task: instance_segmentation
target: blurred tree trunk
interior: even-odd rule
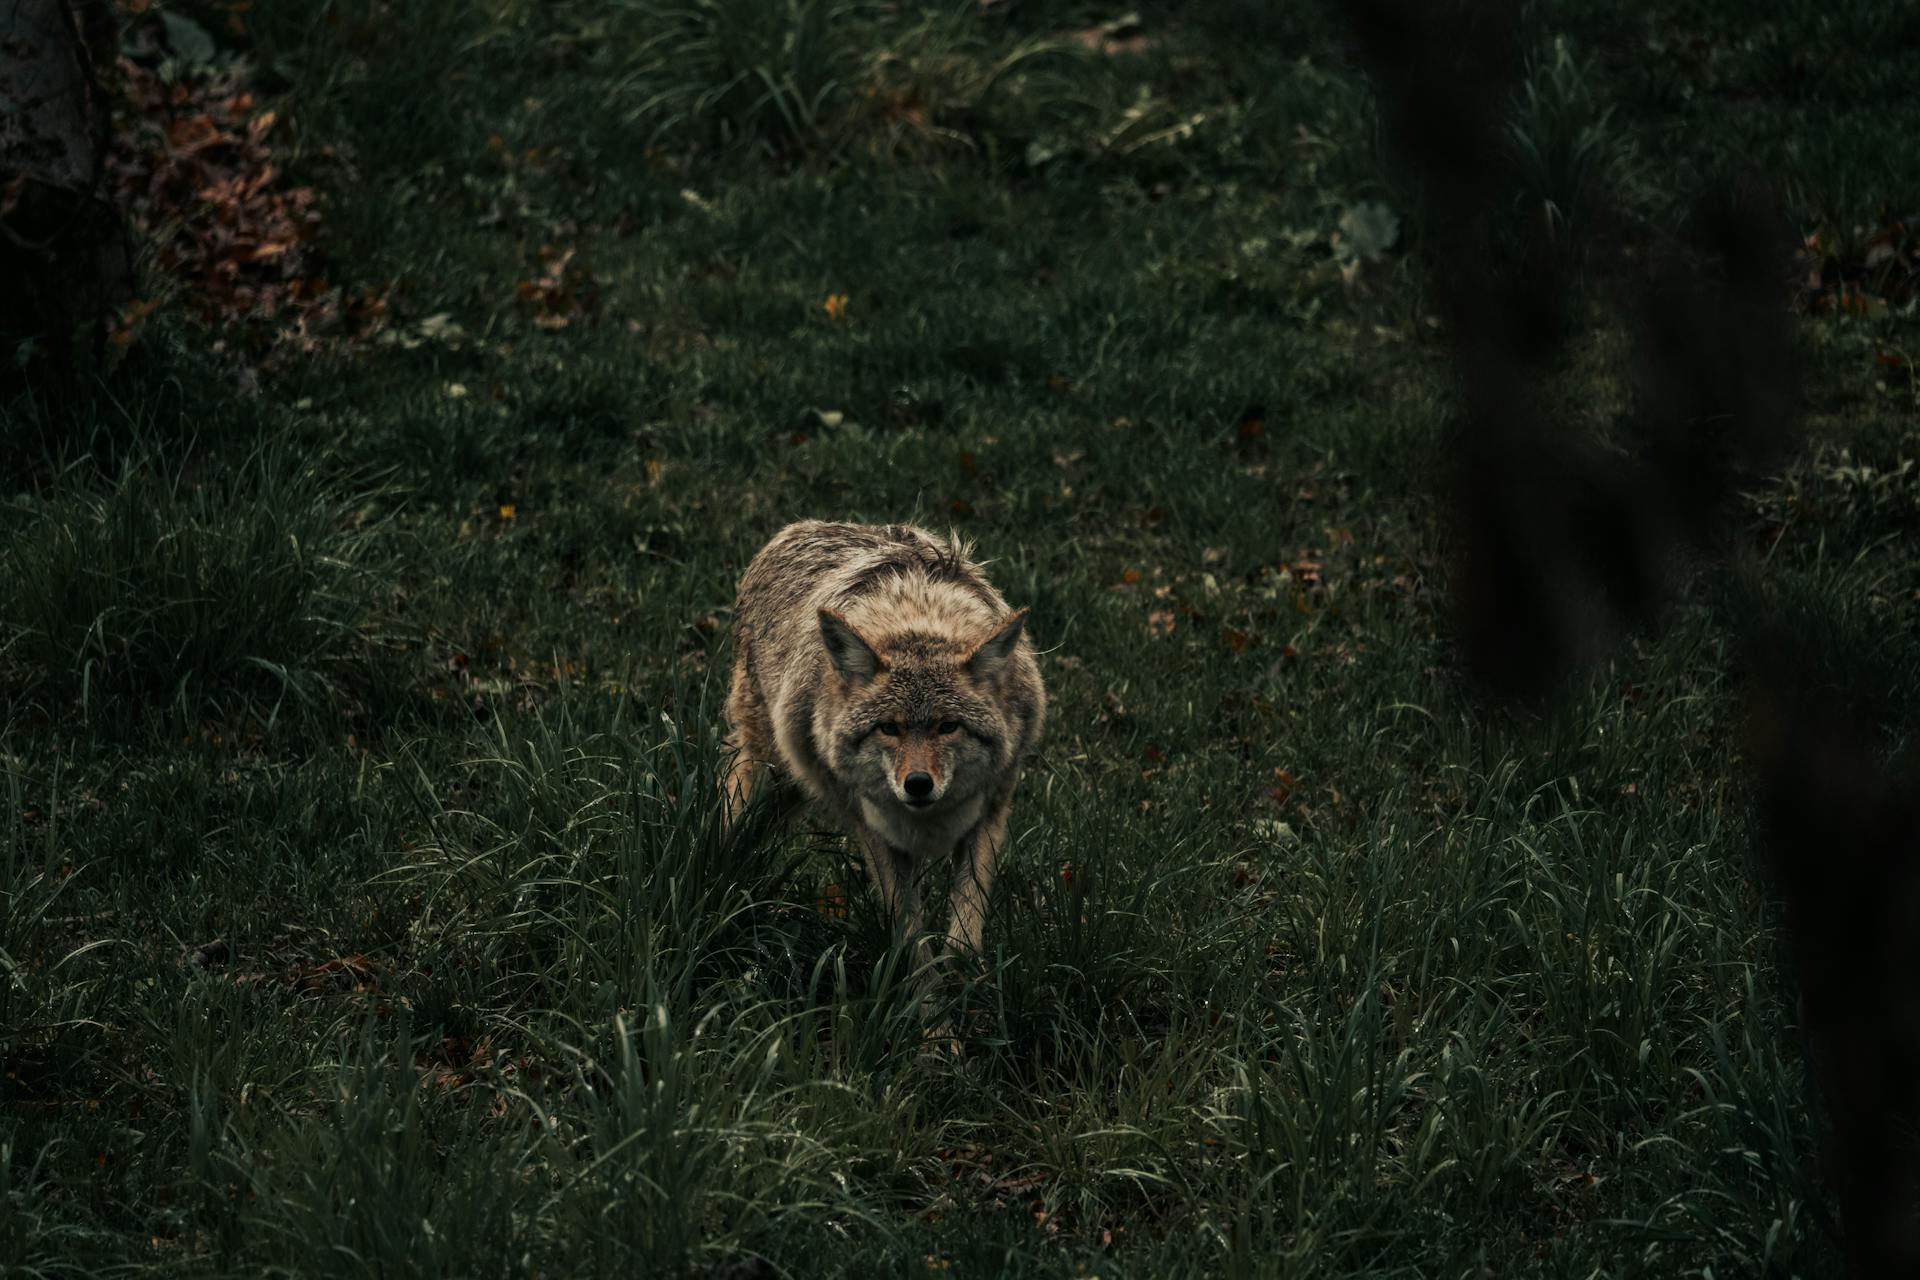
[[[130,296],[130,265],[123,223],[101,183],[111,110],[100,79],[112,66],[116,51],[112,0],[0,0],[0,333],[46,335],[57,347],[70,341],[77,325],[102,317]]]

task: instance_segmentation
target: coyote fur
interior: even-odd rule
[[[1011,610],[964,543],[905,525],[873,526],[807,521],[787,525],[755,557],[740,581],[733,627],[734,663],[727,707],[734,759],[725,783],[729,821],[768,781],[790,780],[849,829],[902,940],[924,947],[919,881],[925,870],[949,870],[948,950],[979,952],[996,859],[1004,842],[1020,759],[1040,734],[1047,700],[1031,644],[1023,632],[1027,609]]]

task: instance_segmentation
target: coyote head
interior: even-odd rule
[[[822,701],[830,710],[821,743],[828,766],[862,801],[909,815],[933,816],[972,799],[1005,778],[1013,753],[1001,679],[1020,639],[1028,610],[1017,610],[988,633],[963,641],[941,633],[912,631],[869,638],[835,610],[819,612],[820,632],[839,694]]]

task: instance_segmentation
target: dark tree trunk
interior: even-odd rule
[[[0,334],[40,334],[59,346],[71,340],[77,326],[104,316],[130,296],[130,264],[122,219],[101,184],[111,111],[100,81],[115,56],[111,0],[0,0]]]

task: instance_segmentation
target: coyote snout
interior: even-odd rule
[[[727,782],[726,804],[733,815],[770,774],[789,778],[849,826],[896,925],[910,939],[921,934],[919,875],[932,866],[950,873],[949,947],[978,950],[996,857],[1003,842],[1020,758],[1040,733],[1046,696],[1025,630],[1026,610],[1011,611],[963,545],[912,527],[801,522],[783,529],[757,556],[741,580],[733,630],[735,657],[728,712],[736,758]]]

